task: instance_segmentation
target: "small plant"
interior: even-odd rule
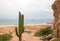
[[[46,28],[38,30],[34,35],[37,36],[41,36],[51,34],[53,33],[53,29],[52,31],[51,27],[46,27]]]
[[[10,34],[3,34],[1,35],[0,36],[0,41],[9,41],[12,37],[12,35]]]
[[[16,34],[19,39],[19,41],[22,41],[22,34],[24,31],[24,15],[22,15],[19,11],[19,24],[18,29],[16,26],[15,30]]]

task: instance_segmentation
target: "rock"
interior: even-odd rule
[[[44,40],[46,36],[45,35],[43,36],[38,37],[41,39],[39,40]]]
[[[52,34],[49,34],[49,35],[44,38],[47,39],[49,40],[52,39]]]
[[[59,41],[59,39],[57,38],[53,38],[49,41]]]
[[[60,36],[60,0],[55,0],[53,4],[52,3],[52,8],[54,12],[53,14],[54,18],[53,29],[54,30],[56,30],[56,33],[55,31],[53,32]]]

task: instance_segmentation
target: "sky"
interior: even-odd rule
[[[40,19],[38,18],[45,19],[51,18],[49,19],[53,18],[51,19],[55,18],[53,16],[53,12],[52,7],[51,7],[54,1],[55,0],[0,0],[0,19],[18,19],[18,14],[19,16],[18,12],[20,11],[23,15],[24,13],[24,18],[27,19],[33,18],[33,19],[37,18]]]

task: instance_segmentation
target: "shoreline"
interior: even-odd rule
[[[36,26],[43,25],[52,25],[53,27],[53,24],[24,24],[24,26],[33,26],[31,25],[35,26],[38,25]],[[19,26],[16,24],[0,24],[0,26]]]
[[[53,28],[53,24],[24,24],[24,27],[28,27],[31,26],[29,27],[41,26],[52,26]],[[10,27],[15,26],[13,27],[17,27],[19,26],[15,24],[11,25],[13,24],[1,24],[0,27]]]
[[[26,25],[53,25],[51,24],[23,24]],[[16,25],[17,26],[19,24],[0,24],[1,25]]]
[[[53,24],[24,24],[24,26],[36,26],[43,25],[41,26],[46,25],[44,26],[49,25],[53,26]],[[19,26],[16,24],[0,24],[0,26]]]
[[[24,32],[22,35],[23,39],[26,41],[38,41],[36,40],[41,41],[39,40],[40,38],[34,36],[34,34],[37,30],[42,29],[48,26],[52,26],[52,24],[24,24],[25,31]],[[13,39],[12,37],[11,41],[18,41],[18,37],[16,36],[15,27],[18,27],[18,25],[0,25],[0,34],[2,34],[9,33],[7,34],[11,33],[13,35]],[[27,32],[32,32],[30,34]],[[27,40],[27,38],[28,38],[28,39]]]

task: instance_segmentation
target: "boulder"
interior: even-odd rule
[[[60,41],[59,38],[53,38],[49,41]]]
[[[44,38],[48,40],[52,39],[52,34],[49,34],[49,35]]]

